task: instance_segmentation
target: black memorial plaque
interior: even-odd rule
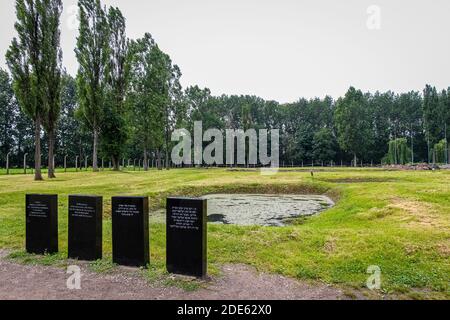
[[[200,277],[206,276],[207,270],[207,200],[203,199],[173,198],[167,198],[167,248],[166,246],[167,269],[169,273]]]
[[[31,194],[26,196],[26,252],[33,254],[52,254],[58,252],[58,195],[43,195]]]
[[[148,197],[112,197],[112,210],[113,262],[122,265],[129,266],[144,267],[149,264],[149,218]]]
[[[69,220],[68,253],[68,258],[90,261],[102,259],[102,214],[103,210],[102,197],[94,196],[87,196],[73,195],[69,197]]]

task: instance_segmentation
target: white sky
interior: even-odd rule
[[[197,84],[211,89],[214,94],[252,94],[282,102],[290,102],[302,97],[311,97],[329,95],[336,97],[343,95],[351,84],[365,91],[392,90],[399,92],[422,89],[427,82],[441,88],[450,87],[450,0],[308,0],[104,0],[103,4],[119,6],[126,18],[128,36],[132,38],[140,37],[146,32],[150,32],[162,47],[182,69],[184,86]],[[73,18],[74,0],[63,0],[65,10],[62,20],[62,45],[64,53],[64,65],[73,76],[76,72],[77,64],[73,50],[77,33]],[[0,26],[0,67],[5,67],[5,53],[15,32],[13,26],[15,19],[14,0],[0,0],[1,15]],[[381,10],[381,30],[370,30],[367,26],[369,5],[377,5]]]

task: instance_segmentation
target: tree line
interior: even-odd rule
[[[94,172],[99,170],[99,159],[106,159],[114,170],[119,170],[121,159],[141,159],[146,171],[151,159],[159,169],[170,164],[169,156],[172,148],[171,133],[178,128],[185,128],[192,132],[194,121],[203,121],[203,128],[232,129],[280,129],[280,163],[285,165],[345,163],[401,164],[423,162],[449,162],[449,153],[447,139],[450,128],[450,88],[439,91],[428,84],[423,91],[398,94],[391,92],[366,93],[351,87],[344,96],[336,100],[330,98],[300,99],[295,103],[282,104],[247,95],[231,95],[213,96],[209,89],[196,86],[184,88],[180,84],[181,70],[159,47],[149,32],[140,39],[129,39],[126,34],[126,20],[119,8],[103,6],[99,0],[79,0],[79,33],[75,50],[79,68],[75,78],[66,73],[62,65],[62,51],[60,45],[61,0],[16,0],[17,20],[15,26],[18,35],[12,41],[6,56],[9,72],[0,69],[0,161],[6,161],[6,155],[10,152],[11,162],[18,164],[25,154],[34,154],[35,180],[41,180],[41,158],[46,159],[49,179],[55,176],[54,164],[62,162],[67,154],[73,166],[75,156],[78,164],[89,162]],[[41,145],[41,139],[47,143]]]

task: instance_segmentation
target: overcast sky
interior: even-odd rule
[[[391,89],[399,92],[422,89],[427,82],[441,88],[450,86],[450,0],[313,0],[118,0],[104,0],[103,4],[119,6],[127,20],[127,33],[130,38],[140,37],[146,32],[150,32],[162,48],[183,71],[183,86],[196,85],[210,88],[214,94],[252,94],[282,102],[292,102],[301,97],[322,97],[327,94],[336,97],[343,95],[351,84],[365,91],[383,91]],[[62,19],[62,46],[64,53],[64,65],[72,76],[76,74],[77,64],[73,50],[77,33],[74,11],[77,0],[64,0],[64,13]],[[14,0],[0,0],[2,18],[0,22],[0,66],[5,67],[5,53],[15,32],[13,26],[15,19]]]

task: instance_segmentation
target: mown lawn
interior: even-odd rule
[[[110,213],[111,197],[117,195],[149,195],[152,209],[162,208],[167,195],[199,195],[217,192],[274,193],[327,193],[337,201],[337,206],[320,215],[306,220],[299,220],[289,227],[245,227],[214,225],[208,227],[208,255],[210,272],[217,275],[220,265],[227,263],[243,263],[251,265],[261,271],[278,273],[301,279],[321,281],[343,287],[363,290],[368,277],[367,268],[374,264],[382,269],[382,294],[395,293],[396,297],[415,298],[450,298],[450,171],[422,172],[410,172],[352,169],[338,169],[322,171],[318,168],[313,181],[309,171],[295,170],[282,171],[275,176],[262,176],[259,172],[229,171],[222,169],[194,169],[142,172],[80,172],[58,173],[58,178],[52,181],[34,182],[31,175],[0,175],[0,247],[16,251],[13,256],[26,262],[38,260],[42,263],[64,263],[67,252],[67,198],[69,194],[95,194],[104,196],[104,260],[93,264],[93,268],[101,271],[110,267],[111,253],[111,228]],[[23,254],[25,238],[25,193],[59,193],[59,237],[61,254],[38,259]],[[153,222],[150,227],[151,243],[151,263],[148,273],[149,279],[163,278],[165,265],[165,225]]]

